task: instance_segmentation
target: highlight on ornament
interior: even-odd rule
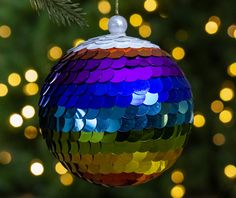
[[[148,41],[137,38],[126,36],[127,23],[124,17],[117,15],[110,19],[108,25],[110,34],[90,39],[69,50],[52,69],[46,80],[41,92],[39,116],[42,133],[49,149],[65,168],[74,175],[91,183],[97,184],[108,187],[117,187],[141,184],[159,176],[173,165],[181,154],[189,134],[193,120],[193,108],[191,88],[182,71],[168,53],[163,50],[158,46]],[[172,193],[178,190],[176,186]]]

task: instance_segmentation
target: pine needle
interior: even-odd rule
[[[34,7],[38,11],[43,9],[47,10],[48,13],[50,18],[51,19],[57,23],[62,23],[63,25],[75,23],[81,26],[87,25],[87,24],[84,19],[84,15],[86,14],[82,12],[82,8],[80,7],[79,3],[74,3],[70,0],[30,0],[32,7]]]

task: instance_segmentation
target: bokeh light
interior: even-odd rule
[[[24,135],[26,138],[31,140],[36,138],[38,134],[38,131],[36,127],[32,126],[27,126],[29,127],[26,127],[24,131]]]
[[[0,83],[0,97],[3,97],[7,95],[8,91],[8,87],[4,84]]]
[[[106,31],[104,30],[108,30],[108,25],[109,19],[106,17],[104,17],[100,19],[99,22],[99,26],[102,30]]]
[[[213,141],[214,144],[218,146],[223,146],[221,145],[225,144],[225,136],[221,133],[216,133],[213,137],[212,141]]]
[[[17,73],[11,73],[8,77],[8,81],[9,85],[11,85],[13,87],[19,86],[21,82],[21,76]]]
[[[151,36],[152,31],[150,25],[146,24],[144,24],[140,26],[139,29],[139,33],[141,37],[146,38]]]
[[[174,186],[171,190],[171,197],[176,198],[182,198],[185,194],[185,187],[182,185],[178,185]]]
[[[66,168],[59,162],[57,162],[55,166],[55,170],[58,174],[62,175],[67,173],[68,172]]]
[[[224,101],[229,101],[233,99],[234,97],[234,93],[233,89],[226,87],[220,90],[220,98]]]
[[[174,58],[174,59],[178,60],[182,60],[184,58],[185,54],[185,50],[181,47],[175,47],[172,51],[172,55]]]
[[[26,84],[23,88],[23,92],[28,96],[32,96],[37,94],[39,90],[39,88],[38,84],[34,83],[30,83]]]
[[[50,48],[48,52],[48,58],[53,61],[57,60],[62,57],[63,51],[62,53],[62,49],[58,46],[54,46]]]
[[[21,115],[14,113],[16,114],[12,114],[9,119],[9,121],[12,126],[16,128],[21,127],[23,123],[23,119]]]
[[[42,163],[40,162],[36,162],[38,161],[34,162],[33,162],[30,167],[30,171],[34,176],[38,176],[42,175],[44,171],[44,167]]]
[[[227,30],[227,34],[232,38],[236,38],[236,25],[234,24],[233,24],[229,26]]]
[[[28,69],[25,73],[25,79],[29,82],[33,82],[37,81],[38,77],[38,74],[35,70],[31,69],[29,71]]]
[[[155,11],[158,7],[158,2],[155,0],[145,0],[144,5],[145,10],[149,12],[151,12]]]
[[[138,27],[142,24],[143,20],[142,16],[139,14],[132,14],[130,17],[130,24],[134,27]]]
[[[212,102],[211,105],[211,110],[215,113],[219,113],[224,109],[224,105],[223,102],[219,100],[216,100]]]
[[[70,186],[73,182],[73,178],[71,174],[69,173],[67,173],[60,176],[60,181],[63,185],[68,186]]]
[[[223,123],[228,123],[232,120],[233,116],[232,110],[230,109],[226,109],[222,111],[219,115],[219,120]]]
[[[12,156],[10,152],[6,151],[1,151],[0,154],[0,164],[6,165],[10,163],[11,163],[12,159]]]
[[[106,14],[110,13],[111,9],[111,5],[110,5],[109,1],[105,0],[102,0],[98,2],[98,9],[102,14]]]
[[[0,25],[0,37],[5,38],[5,39],[10,37],[11,33],[11,28],[10,27],[6,25],[2,25],[1,27]]]
[[[224,174],[229,178],[231,179],[235,179],[236,177],[236,167],[234,165],[230,164],[226,165],[228,166],[225,166],[224,170]]]
[[[221,19],[217,16],[211,16],[209,19],[209,21],[213,21],[214,22],[219,26],[221,25]]]
[[[232,77],[235,77],[236,75],[236,62],[232,63],[232,64],[228,66],[227,71],[228,75]]]
[[[205,26],[205,31],[209,34],[214,34],[218,31],[218,27],[219,28],[217,23],[214,21],[208,21]]]
[[[33,118],[35,114],[35,110],[33,106],[28,105],[24,107],[23,108],[21,112],[21,114],[22,114],[24,118],[28,119]]]
[[[83,43],[85,40],[81,38],[78,38],[73,41],[73,46],[75,47]]]
[[[182,183],[184,180],[184,176],[183,172],[179,170],[176,170],[172,172],[171,177],[172,182],[176,183],[177,184]]]
[[[195,114],[194,116],[194,120],[193,125],[198,128],[203,127],[204,126],[206,121],[205,122],[205,118],[203,114],[197,113],[199,114]]]

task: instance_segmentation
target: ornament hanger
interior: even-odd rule
[[[115,14],[118,15],[119,15],[119,0],[116,0],[115,10]]]

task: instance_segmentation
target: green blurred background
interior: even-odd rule
[[[90,26],[81,28],[76,25],[68,26],[58,25],[50,21],[46,12],[37,13],[31,8],[29,0],[0,0],[0,197],[26,198],[43,197],[50,198],[59,197],[122,197],[149,198],[156,197],[161,198],[172,197],[179,198],[183,197],[198,198],[236,198],[236,152],[235,113],[236,105],[234,96],[236,69],[236,0],[219,1],[199,0],[179,0],[175,1],[159,0],[120,1],[120,14],[126,17],[129,22],[128,35],[136,37],[142,37],[158,44],[173,56],[182,68],[192,85],[195,105],[195,118],[193,130],[188,143],[182,155],[175,165],[159,178],[141,186],[116,189],[112,189],[96,186],[73,177],[64,171],[49,152],[38,130],[37,103],[39,96],[39,90],[51,67],[66,50],[83,41],[96,36],[107,33],[107,19],[113,15],[114,0],[107,1],[103,0],[80,0],[81,6],[87,14],[85,18]]]

